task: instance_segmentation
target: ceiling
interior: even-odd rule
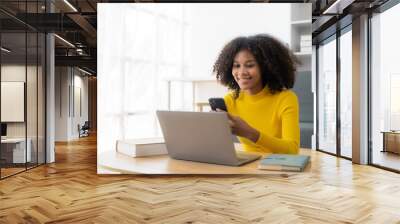
[[[377,8],[387,2],[389,1],[387,0],[324,0],[317,0],[313,2],[313,15],[312,28],[313,44],[316,44],[332,35],[337,31],[351,24],[353,18],[358,16],[369,11],[372,12]]]
[[[78,66],[95,74],[96,72],[96,57],[97,33],[96,29],[97,25],[97,2],[108,2],[110,1],[81,0],[70,0],[66,2],[62,0],[47,0],[47,9],[45,0],[40,1],[34,0],[21,1],[15,0],[0,0],[0,18],[2,34],[2,46],[6,46],[13,51],[7,54],[2,54],[3,60],[16,61],[26,55],[28,59],[36,55],[37,47],[44,48],[43,44],[37,44],[33,38],[36,37],[36,33],[53,32],[58,35],[55,38],[55,57],[56,66]],[[28,34],[31,30],[35,35],[27,35],[27,40],[25,40],[25,32],[28,27]],[[69,44],[62,40],[68,40]],[[27,46],[24,41],[27,41]]]

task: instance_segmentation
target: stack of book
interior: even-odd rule
[[[162,155],[167,154],[167,151],[165,143],[163,138],[144,138],[140,139],[122,140],[117,140],[116,151],[119,153],[127,155],[133,157],[142,157],[147,156]]]
[[[312,40],[311,35],[301,35],[300,38],[300,52],[307,53],[311,53],[312,49]]]

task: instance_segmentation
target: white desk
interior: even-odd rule
[[[7,147],[4,149],[2,148],[2,152],[10,149],[8,147],[13,147],[12,150],[12,154],[13,160],[12,158],[12,163],[25,163],[25,159],[27,159],[26,163],[27,162],[31,162],[31,148],[32,142],[30,138],[27,138],[27,142],[26,153],[25,155],[25,138],[7,138],[5,139],[1,139],[1,141],[2,147]]]

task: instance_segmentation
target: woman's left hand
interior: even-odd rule
[[[238,116],[234,116],[227,113],[229,120],[229,121],[231,128],[233,134],[243,137],[247,138],[252,141],[256,143],[258,139],[260,134],[259,131],[258,131],[252,127],[246,122]]]

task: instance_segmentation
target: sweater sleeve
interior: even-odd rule
[[[229,93],[224,96],[224,101],[228,111],[226,112],[230,112],[232,111],[233,103],[234,105],[233,93]]]
[[[259,139],[257,140],[256,145],[267,148],[272,149],[273,153],[292,154],[297,154],[299,151],[300,136],[299,119],[299,109],[297,97],[294,92],[288,90],[288,94],[282,100],[281,105],[278,112],[281,118],[281,124],[282,138],[273,137],[267,133],[260,133]]]

